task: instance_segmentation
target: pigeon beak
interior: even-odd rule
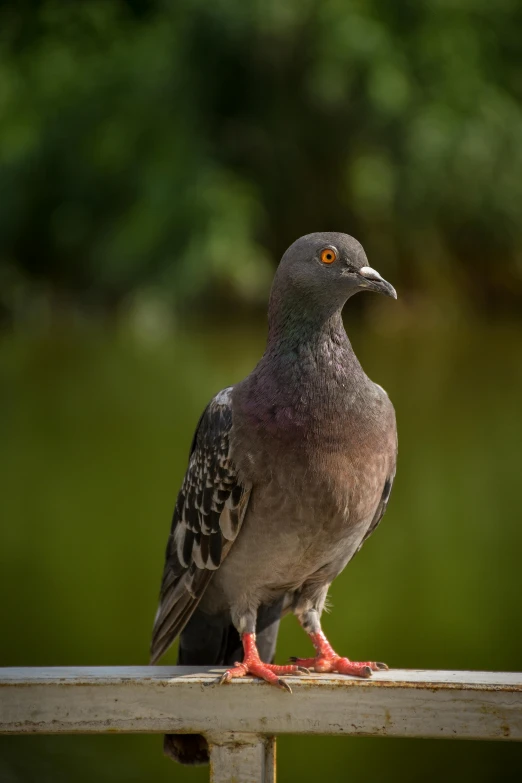
[[[397,300],[397,294],[393,286],[389,283],[374,269],[368,266],[364,266],[358,270],[359,274],[365,281],[364,287],[368,288],[384,294]]]

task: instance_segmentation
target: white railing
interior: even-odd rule
[[[90,668],[0,668],[0,733],[14,734],[53,733],[202,733],[208,737],[211,750],[211,780],[217,783],[234,780],[243,783],[274,783],[275,735],[281,733],[504,740],[522,740],[522,673],[395,670],[375,673],[371,679],[361,680],[335,675],[290,678],[293,694],[245,678],[226,685],[210,687],[219,672],[185,667],[98,667]]]

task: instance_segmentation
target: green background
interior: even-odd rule
[[[366,294],[351,299],[345,315],[348,333],[368,374],[387,389],[397,410],[400,448],[396,483],[384,523],[331,589],[332,610],[323,624],[336,649],[354,659],[382,659],[394,668],[521,670],[520,606],[522,387],[522,63],[522,6],[516,2],[339,2],[202,2],[20,1],[0,6],[0,665],[145,665],[170,520],[196,421],[212,394],[247,375],[264,350],[268,288],[278,257],[298,235],[317,230],[344,230],[362,240],[372,265],[398,288],[398,302]],[[358,738],[281,737],[278,748],[279,781],[515,781],[522,775],[522,748],[519,744]],[[184,770],[162,757],[160,737],[0,737],[0,783],[206,781],[209,770]],[[282,623],[276,660],[311,652],[309,642],[292,617]]]
[[[0,565],[3,598],[0,607],[2,665],[113,665],[145,664],[173,502],[184,472],[192,432],[201,409],[212,393],[249,372],[264,347],[264,327],[240,328],[210,332],[200,326],[154,342],[143,342],[124,332],[59,333],[41,338],[8,338],[2,343],[4,404],[1,412],[0,487],[3,520]],[[520,361],[522,338],[517,324],[422,335],[377,333],[347,325],[366,370],[389,391],[396,407],[400,437],[399,471],[389,509],[380,529],[331,588],[332,612],[325,617],[325,627],[335,647],[355,659],[377,658],[402,668],[520,670],[522,639],[520,633],[520,555],[522,536],[519,511],[522,375]],[[391,780],[516,780],[522,765],[521,745],[364,739],[281,738],[278,752],[279,780],[315,780],[327,770],[328,780]],[[183,770],[162,757],[160,737],[0,738],[0,781],[206,780],[207,771]],[[311,651],[310,645],[293,617],[282,623],[277,660]]]

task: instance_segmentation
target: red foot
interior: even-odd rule
[[[389,669],[386,664],[378,662],[352,662],[348,658],[337,655],[326,638],[323,632],[309,634],[313,643],[317,653],[316,657],[303,659],[299,658],[290,658],[296,665],[307,667],[313,669],[317,672],[336,672],[344,674],[366,678],[370,677],[373,671]]]
[[[239,678],[250,675],[263,679],[271,684],[291,692],[291,687],[278,675],[291,675],[309,673],[308,670],[299,665],[287,665],[281,666],[267,663],[263,663],[260,659],[255,640],[255,634],[250,633],[242,634],[242,640],[244,651],[244,659],[242,663],[236,663],[234,667],[224,672],[219,681],[220,684],[229,682],[235,678]]]

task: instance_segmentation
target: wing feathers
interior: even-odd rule
[[[231,389],[226,389],[212,400],[200,420],[193,443],[187,472],[176,503],[171,532],[167,546],[165,567],[160,596],[160,604],[154,625],[151,649],[151,662],[156,661],[176,638],[197,606],[214,572],[226,556],[239,532],[246,512],[251,488],[241,483],[230,458],[230,433],[232,428]]]

